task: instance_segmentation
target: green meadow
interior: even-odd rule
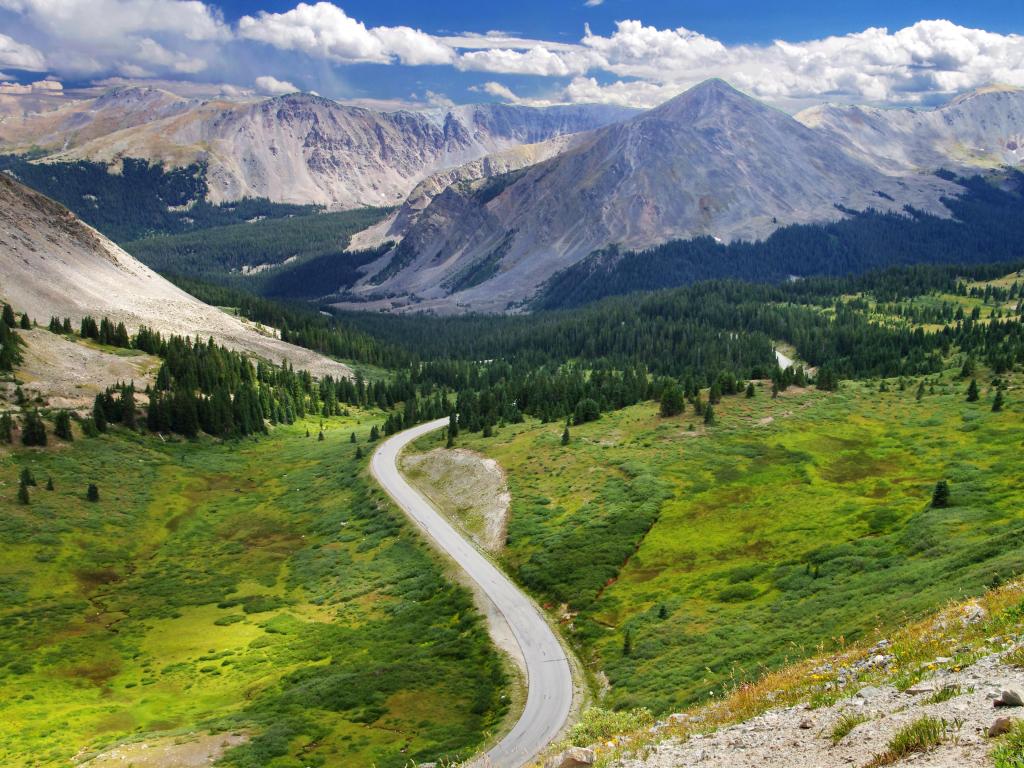
[[[374,412],[325,420],[326,440],[317,441],[318,421],[275,427],[270,437],[236,441],[168,441],[119,430],[66,444],[52,438],[49,449],[0,452],[0,764],[7,766],[65,766],[121,742],[168,734],[228,730],[250,734],[250,742],[227,753],[223,765],[284,768],[323,765],[395,766],[467,754],[488,739],[505,714],[506,673],[465,590],[450,583],[443,566],[369,480],[348,436],[354,429],[364,448]],[[19,473],[29,467],[36,481],[28,506],[16,503]],[[89,482],[99,485],[99,502],[85,501]]]
[[[707,428],[689,405],[682,416],[661,419],[653,402],[602,415],[598,421],[570,428],[570,444],[561,445],[562,424],[527,423],[500,427],[492,438],[461,434],[457,444],[492,455],[508,472],[513,501],[503,564],[563,620],[563,628],[592,672],[607,675],[611,707],[644,706],[661,713],[719,695],[735,682],[757,677],[766,669],[891,628],[959,596],[974,594],[1024,569],[1024,382],[1020,373],[1005,378],[1007,407],[992,413],[992,377],[979,376],[981,400],[968,404],[958,367],[927,379],[919,400],[917,379],[843,383],[838,392],[793,388],[772,400],[769,383],[756,387],[754,397],[728,396],[715,409],[715,424]],[[952,503],[946,508],[931,508],[932,489],[940,478],[949,481]],[[419,447],[437,445],[429,437]]]

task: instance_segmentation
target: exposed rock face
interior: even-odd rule
[[[166,334],[187,335],[201,340],[213,336],[220,344],[276,362],[290,361],[296,369],[305,369],[317,375],[349,376],[348,367],[305,349],[284,342],[192,297],[149,269],[58,204],[0,173],[0,297],[20,311],[26,311],[44,325],[51,316],[69,317],[77,324],[86,315],[124,323],[132,332],[142,324]]]
[[[721,80],[711,80],[634,119],[595,130],[553,158],[508,176],[450,186],[434,197],[410,227],[390,260],[381,259],[358,290],[365,296],[409,296],[418,309],[502,311],[529,297],[553,273],[614,242],[635,250],[678,238],[708,235],[724,240],[762,238],[783,224],[831,221],[844,215],[836,208],[900,210],[907,204],[941,215],[949,215],[939,199],[955,187],[931,175],[892,175],[846,151],[836,138],[739,93]]]
[[[367,206],[398,205],[425,176],[522,144],[530,144],[599,127],[634,113],[620,108],[595,105],[537,108],[497,105],[465,106],[446,110],[382,112],[344,105],[316,96],[297,94],[256,101],[189,101],[173,96],[174,104],[156,105],[150,89],[125,88],[91,101],[44,114],[22,117],[16,129],[0,128],[0,145],[23,149],[32,144],[59,151],[48,159],[87,159],[112,163],[124,157],[143,158],[173,166],[206,161],[211,200],[216,202],[257,195],[281,202],[323,204],[340,209]],[[96,116],[124,111],[124,118],[116,128]],[[77,121],[91,119],[89,132],[81,135]]]
[[[930,171],[944,166],[952,170],[1017,166],[1024,162],[1024,90],[1002,87],[990,87],[967,93],[936,109],[883,109],[870,107],[825,105],[808,109],[795,116],[798,121],[832,137],[852,155],[887,173],[906,173],[916,171]]]
[[[16,109],[30,102],[8,96],[6,114],[0,121],[0,150],[38,147],[53,150],[70,149],[118,132],[127,130],[186,111],[198,103],[161,89],[148,87],[116,87],[94,99],[66,101],[55,108],[51,102],[46,109],[36,102],[31,102],[37,109]]]

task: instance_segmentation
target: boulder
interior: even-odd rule
[[[1001,693],[998,698],[995,699],[993,703],[995,707],[1017,707],[1024,706],[1024,698],[1020,692],[1014,689],[1004,689]]]
[[[1013,725],[1014,719],[1007,717],[1000,717],[995,719],[986,732],[989,737],[996,737],[1009,732]]]
[[[581,747],[571,747],[546,760],[543,768],[578,768],[582,766],[589,766],[593,764],[595,760],[595,754],[593,750]]]

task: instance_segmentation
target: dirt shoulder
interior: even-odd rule
[[[504,547],[511,498],[504,470],[496,461],[470,450],[438,448],[423,454],[405,454],[400,458],[401,469],[411,483],[462,529],[481,548],[489,552],[498,552]]]

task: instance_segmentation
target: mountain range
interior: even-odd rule
[[[597,128],[634,113],[630,110],[612,106],[592,105],[537,108],[493,104],[412,111],[377,111],[343,104],[317,96],[299,93],[266,99],[190,99],[159,88],[131,86],[112,89],[95,98],[73,101],[59,109],[11,114],[0,120],[0,152],[45,151],[47,162],[90,160],[116,165],[123,157],[143,158],[169,167],[205,163],[210,202],[234,201],[245,197],[264,197],[276,202],[322,204],[334,209],[399,205],[419,182],[435,171],[454,167],[506,149]]]
[[[925,110],[822,107],[791,116],[748,97],[721,80],[709,80],[651,111],[574,138],[565,150],[533,166],[510,173],[450,184],[407,220],[405,230],[388,233],[397,245],[369,268],[354,292],[356,306],[390,309],[504,311],[521,305],[555,274],[608,245],[641,250],[670,240],[709,236],[721,241],[762,239],[783,225],[835,221],[851,210],[903,211],[906,206],[938,216],[950,216],[942,199],[958,193],[960,187],[933,173],[940,168],[966,173],[1019,164],[1024,114],[1024,91],[996,87],[962,96],[942,108]]]

